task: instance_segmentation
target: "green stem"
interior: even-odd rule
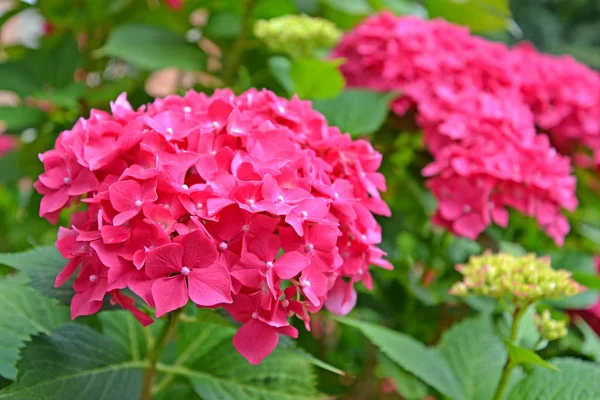
[[[239,65],[246,47],[246,38],[251,27],[251,12],[256,0],[245,0],[245,4],[240,34],[233,45],[223,77],[223,82],[227,87],[231,86],[236,76]]]
[[[151,350],[150,350],[147,358],[149,363],[149,365],[144,371],[141,396],[140,397],[141,400],[152,400],[152,386],[155,374],[157,369],[156,366],[163,349],[167,342],[170,335],[176,326],[178,318],[183,309],[179,309],[168,314],[168,320],[164,322]]]
[[[500,381],[495,394],[493,398],[495,400],[502,400],[504,396],[512,371],[516,365],[510,358],[509,355],[505,365],[501,376]],[[514,311],[512,324],[509,339],[511,343],[516,343],[518,334],[518,329],[520,321],[522,317],[527,309],[527,307],[518,308],[517,306]]]

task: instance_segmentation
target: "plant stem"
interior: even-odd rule
[[[493,398],[495,400],[502,400],[504,396],[512,371],[516,365],[511,360],[509,355],[506,362],[501,376],[500,381],[495,394]],[[510,342],[514,343],[517,341],[518,329],[520,321],[524,313],[527,309],[527,307],[517,308],[516,307],[513,313],[513,317],[511,329],[509,339]]]
[[[142,390],[140,400],[152,400],[152,386],[156,370],[156,366],[163,349],[167,342],[170,335],[176,326],[178,318],[183,309],[182,309],[176,310],[168,314],[168,320],[163,325],[157,337],[151,350],[150,350],[147,358],[149,362],[149,366],[145,369],[143,377]]]
[[[234,80],[246,46],[246,38],[251,27],[251,12],[256,0],[245,0],[245,5],[242,18],[242,22],[240,34],[236,40],[231,50],[228,62],[223,77],[223,82],[227,87],[231,86]]]

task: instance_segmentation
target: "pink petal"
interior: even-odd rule
[[[183,265],[191,269],[207,267],[213,264],[217,260],[218,252],[213,241],[208,238],[201,230],[195,230],[183,236],[180,236],[175,239],[175,242],[180,244],[184,248],[183,259]]]
[[[81,258],[76,258],[69,261],[62,270],[57,276],[55,280],[54,287],[56,288],[62,286],[73,274],[81,262]]]
[[[299,274],[302,270],[310,264],[310,260],[301,254],[297,252],[286,252],[281,255],[274,263],[274,269],[278,276],[282,279],[290,279],[294,277]]]
[[[200,306],[211,306],[223,303],[232,303],[231,292],[231,282],[229,272],[223,265],[218,264],[214,264],[208,267],[193,269],[187,277],[189,289],[189,295],[193,302]]]
[[[167,277],[172,274],[176,273],[177,274],[181,273],[183,256],[184,250],[183,246],[177,243],[171,243],[159,247],[153,250],[146,252],[146,265],[144,269],[149,278]]]
[[[189,299],[185,276],[181,274],[168,278],[158,278],[152,285],[152,295],[156,304],[156,317],[159,318],[164,314],[180,308],[186,305]]]
[[[273,261],[277,255],[281,246],[281,243],[279,237],[267,231],[264,231],[254,238],[250,244],[249,243],[248,251],[254,254],[261,260],[266,262],[269,261]]]
[[[233,344],[240,354],[252,365],[257,365],[274,350],[279,340],[276,328],[270,326],[262,322],[255,319],[251,319],[239,329],[233,338]]]
[[[115,210],[122,212],[136,208],[140,208],[136,205],[136,201],[141,199],[142,193],[142,188],[138,182],[131,180],[123,180],[125,181],[114,182],[109,188],[109,195],[110,201]]]
[[[325,307],[334,314],[341,316],[345,316],[353,309],[356,304],[357,298],[356,292],[351,284],[346,282],[342,278],[338,278],[334,285],[327,295],[327,299],[325,303]]]

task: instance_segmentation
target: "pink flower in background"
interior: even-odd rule
[[[369,265],[390,266],[377,244],[381,241],[381,230],[371,212],[389,216],[389,210],[379,195],[386,188],[383,176],[377,172],[382,158],[366,141],[352,139],[328,124],[322,115],[311,108],[310,102],[282,99],[267,91],[250,90],[237,97],[229,90],[220,90],[211,96],[191,91],[184,96],[169,96],[134,111],[122,94],[111,106],[111,113],[96,110],[58,137],[55,148],[39,156],[46,169],[34,186],[43,196],[40,215],[55,222],[63,208],[82,201],[88,210],[73,214],[70,229],[60,228],[57,247],[69,261],[54,283],[59,287],[75,274],[75,295],[71,304],[72,317],[97,313],[106,299],[130,311],[145,326],[152,318],[135,307],[135,300],[121,292],[128,288],[156,311],[157,317],[185,306],[191,300],[197,307],[222,307],[243,325],[234,338],[234,345],[247,360],[256,365],[276,347],[279,333],[295,337],[298,333],[288,320],[295,315],[309,328],[310,315],[325,305],[340,315],[348,313],[356,303],[354,284],[361,282],[371,288]]]
[[[592,149],[598,148],[600,133],[600,75],[568,58],[558,59],[540,55],[531,49],[523,47],[511,50],[504,45],[471,35],[467,29],[441,20],[426,21],[415,17],[398,17],[385,13],[369,18],[345,36],[331,56],[346,59],[341,69],[349,85],[383,91],[398,91],[403,94],[391,104],[394,112],[402,116],[412,109],[416,109],[416,122],[423,130],[426,145],[434,160],[423,170],[428,185],[439,202],[433,221],[460,236],[475,239],[493,222],[501,226],[508,225],[508,207],[535,218],[539,224],[558,245],[562,245],[570,227],[562,213],[563,209],[574,210],[578,204],[575,195],[576,180],[571,173],[570,159],[556,153],[546,136],[536,134],[535,124],[551,132],[553,140],[558,138],[571,145],[581,142]]]
[[[14,150],[16,146],[16,139],[10,136],[0,134],[0,157]]]

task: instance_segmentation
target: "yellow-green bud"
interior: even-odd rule
[[[273,52],[285,53],[294,58],[313,57],[319,50],[329,48],[335,45],[341,37],[342,33],[332,22],[324,19],[311,17],[306,15],[286,15],[268,20],[260,20],[255,23],[254,28],[254,35],[262,41]]]
[[[541,316],[536,314],[534,316],[534,320],[538,330],[542,339],[549,341],[556,340],[564,337],[568,334],[566,321],[561,321],[552,319],[549,310],[544,310]]]
[[[538,258],[533,254],[518,257],[504,253],[493,254],[489,252],[483,255],[471,257],[467,264],[457,266],[456,268],[463,276],[463,280],[452,287],[450,293],[459,296],[464,296],[470,294],[487,296],[506,300],[518,307],[522,307],[543,299],[560,299],[572,296],[584,290],[584,288],[571,279],[571,274],[564,270],[554,270],[550,264],[550,259],[546,257]]]

